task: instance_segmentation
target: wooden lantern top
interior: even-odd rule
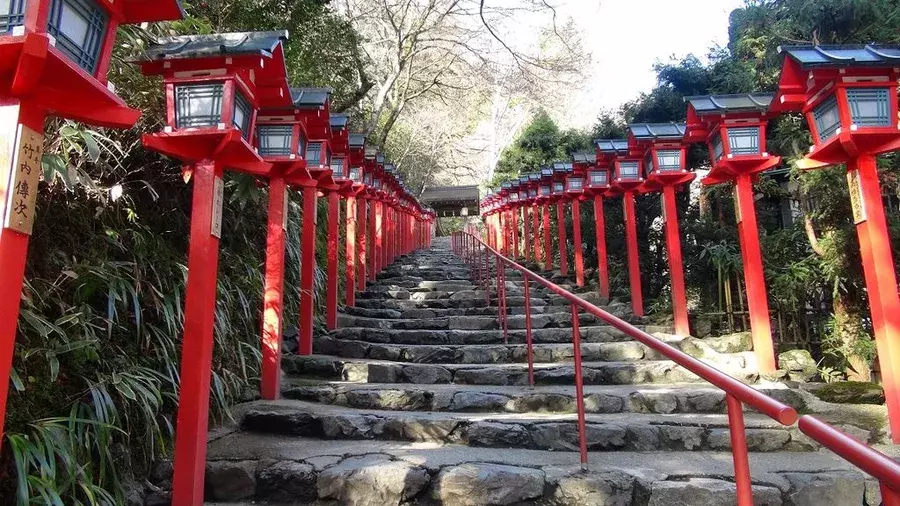
[[[145,145],[189,164],[204,159],[215,159],[229,168],[259,176],[270,176],[274,171],[307,181],[308,177],[302,172],[302,162],[293,159],[290,166],[276,166],[264,160],[250,143],[259,117],[257,113],[264,104],[269,109],[291,105],[292,97],[287,82],[283,43],[288,37],[287,31],[270,31],[181,36],[164,38],[153,44],[137,62],[145,75],[162,75],[166,88],[169,125],[164,132],[144,136]],[[222,111],[223,119],[236,107],[238,94],[248,103],[251,109],[247,132],[242,132],[232,124],[230,119],[224,119],[218,127],[176,128],[176,94],[179,86],[207,85],[220,84],[224,87]]]
[[[283,43],[288,39],[288,31],[271,31],[267,32],[247,32],[169,37],[161,39],[149,49],[137,62],[145,75],[161,75],[168,81],[185,82],[237,77],[249,88],[254,96],[250,98],[258,109],[266,108],[291,107],[293,103],[291,92],[287,82]]]
[[[795,45],[778,47],[784,58],[778,88],[773,106],[778,112],[802,112],[806,117],[814,143],[807,158],[798,162],[799,167],[809,169],[841,163],[861,155],[875,155],[900,149],[900,133],[898,129],[897,82],[900,74],[900,47],[870,44],[833,46]]]
[[[766,127],[769,120],[776,115],[771,106],[775,97],[775,93],[750,93],[746,94],[692,96],[684,99],[688,105],[686,141],[707,143],[712,167],[708,175],[701,182],[708,185],[732,181],[741,173],[757,174],[780,164],[782,158],[769,154],[766,150]],[[755,129],[758,133],[755,149],[736,149],[730,145],[741,137],[752,134]]]
[[[780,112],[800,112],[810,105],[808,102],[812,99],[831,83],[862,77],[881,76],[893,76],[896,81],[897,69],[900,64],[900,46],[894,46],[871,44],[867,45],[791,45],[781,46],[777,49],[784,57],[774,108]]]
[[[28,2],[12,2],[10,15],[6,25],[9,34],[0,35],[0,75],[6,76],[0,82],[3,96],[10,98],[28,97],[29,101],[50,115],[104,127],[129,128],[135,124],[142,113],[127,106],[108,84],[108,73],[118,25],[180,19],[184,13],[178,0],[97,0],[98,18],[91,28],[98,31],[92,35],[93,45],[88,48],[78,42],[68,39],[50,11],[51,0],[33,0]]]

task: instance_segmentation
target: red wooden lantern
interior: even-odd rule
[[[799,163],[800,167],[811,169],[846,162],[851,206],[858,234],[876,344],[894,443],[900,442],[900,344],[900,300],[878,177],[875,156],[900,148],[900,132],[898,124],[897,82],[900,75],[900,46],[788,46],[780,48],[784,61],[773,110],[803,112],[809,126],[814,144],[807,158]]]
[[[348,178],[347,161],[349,146],[348,116],[344,114],[331,114],[329,119],[330,129],[330,144],[331,154],[327,161],[332,176],[333,184],[327,185],[320,185],[320,189],[324,190],[328,199],[328,225],[326,280],[326,327],[330,330],[337,328],[338,274],[338,249],[339,235],[338,224],[340,216],[340,200],[352,187],[352,181]]]
[[[138,120],[140,112],[130,108],[116,95],[107,77],[118,25],[180,19],[183,13],[177,0],[124,0],[114,3],[108,0],[19,0],[5,2],[7,11],[0,18],[0,91],[0,144],[0,241],[0,385],[0,441],[2,441],[9,383],[28,244],[33,227],[43,148],[43,126],[47,116],[55,116],[107,127],[129,128]]]
[[[526,262],[531,262],[531,256],[532,231],[531,227],[531,209],[534,201],[532,199],[532,192],[537,195],[536,185],[531,182],[531,178],[528,174],[524,174],[519,177],[519,206],[522,210],[522,231],[523,253]]]
[[[706,142],[712,167],[708,176],[702,180],[702,184],[715,184],[734,180],[736,217],[740,240],[749,312],[754,349],[760,369],[765,372],[773,372],[776,368],[775,358],[755,209],[755,202],[752,184],[757,174],[778,165],[782,159],[766,152],[766,129],[768,121],[773,115],[770,109],[774,94],[751,94],[687,97],[688,108],[687,139],[696,142]]]
[[[510,195],[512,186],[511,182],[501,182],[500,190],[498,193],[498,211],[500,224],[501,236],[500,244],[502,253],[509,256],[512,240],[511,242]]]
[[[316,232],[318,220],[318,210],[317,199],[320,192],[330,192],[336,189],[330,166],[332,155],[330,102],[331,92],[330,88],[295,88],[291,90],[295,120],[302,123],[307,136],[302,146],[298,142],[297,155],[303,158],[307,174],[298,173],[296,177],[288,177],[288,184],[301,187],[303,199],[303,221],[301,235],[301,255],[300,278],[301,287],[299,325],[299,344],[298,354],[309,355],[313,353],[314,305],[314,283],[316,264]]]
[[[365,160],[366,138],[364,134],[350,134],[348,138],[348,147],[349,151],[346,161],[347,178],[353,183],[347,193],[346,212],[346,250],[345,254],[346,268],[346,304],[351,307],[355,305],[355,293],[357,289],[364,289],[365,277],[365,221],[366,207],[365,200],[358,197],[364,192],[363,177],[365,166]],[[358,283],[364,285],[359,288]]]
[[[552,270],[553,263],[552,244],[552,236],[550,226],[550,203],[553,199],[554,174],[552,166],[540,168],[540,178],[538,188],[538,197],[537,201],[541,206],[543,238],[543,270]]]
[[[557,231],[557,242],[560,259],[559,261],[560,273],[563,276],[568,276],[567,232],[565,218],[565,207],[566,201],[570,198],[566,190],[566,181],[572,169],[572,164],[567,162],[554,162],[552,165],[553,171],[552,194],[552,200],[556,203]]]
[[[144,75],[163,75],[167,101],[167,125],[163,132],[144,136],[144,145],[184,162],[186,175],[194,180],[190,241],[188,259],[189,278],[187,283],[181,373],[181,389],[178,412],[174,461],[173,504],[202,505],[211,366],[219,238],[221,234],[223,194],[223,173],[226,168],[263,176],[270,174],[272,164],[263,160],[250,143],[254,136],[257,111],[261,104],[290,103],[290,91],[287,85],[282,43],[287,37],[285,31],[179,37],[167,39],[151,47],[140,63]]]
[[[643,186],[643,191],[662,191],[662,217],[664,223],[671,287],[675,333],[680,336],[690,336],[683,265],[675,192],[678,187],[694,179],[695,175],[686,169],[687,145],[683,142],[686,128],[684,124],[672,123],[650,124],[628,124],[629,138],[629,149],[631,153],[643,157],[643,165],[646,182]]]
[[[580,160],[584,159],[573,155],[573,159],[570,165],[571,169],[566,177],[566,193],[571,201],[572,209],[573,234],[572,238],[573,248],[574,267],[576,278],[576,286],[584,287],[583,243],[582,245],[580,202],[588,197],[585,188],[585,184],[588,173],[588,165]]]
[[[595,238],[598,255],[598,274],[599,278],[598,291],[602,297],[609,298],[608,254],[606,245],[605,226],[605,219],[603,205],[603,196],[610,191],[609,178],[609,169],[598,163],[596,152],[573,153],[573,165],[583,168],[585,175],[585,198],[593,198],[595,225]]]
[[[629,156],[629,144],[627,139],[602,139],[596,141],[598,162],[602,161],[609,164],[613,167],[613,179],[610,185],[611,189],[623,195],[623,201],[629,274],[629,284],[631,293],[632,309],[635,316],[642,317],[643,313],[642,293],[634,198],[635,194],[644,183],[641,157]]]
[[[289,200],[288,185],[310,186],[314,188],[317,182],[309,173],[304,156],[309,136],[301,114],[294,103],[295,92],[290,89],[285,96],[261,104],[255,135],[257,152],[272,167],[268,175],[269,191],[262,341],[263,349],[261,396],[265,399],[276,399],[280,396],[281,354],[281,344],[284,327],[283,306],[284,263]]]

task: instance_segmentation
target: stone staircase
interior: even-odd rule
[[[357,308],[344,308],[337,330],[316,339],[314,356],[284,356],[283,400],[251,402],[234,408],[236,424],[210,433],[206,497],[225,504],[420,505],[554,504],[565,505],[734,505],[736,501],[724,393],[588,314],[580,316],[590,467],[583,473],[579,464],[569,308],[560,297],[532,288],[535,387],[529,387],[525,345],[523,281],[508,271],[509,341],[504,344],[494,294],[477,290],[465,265],[450,252],[447,240],[437,239],[432,250],[417,252],[388,267],[359,299]],[[758,505],[880,505],[878,485],[792,428],[750,411],[746,419],[755,497]],[[600,300],[595,294],[584,294],[609,311],[804,412],[814,411],[871,443],[882,441],[881,411],[825,404],[797,385],[761,380],[746,340],[730,337],[700,340],[669,335],[670,329],[645,325],[630,316],[626,304]]]

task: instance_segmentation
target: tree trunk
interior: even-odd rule
[[[854,328],[856,325],[854,315],[849,312],[845,299],[846,294],[840,293],[833,297],[834,331],[840,341],[840,347],[846,358],[848,366],[845,370],[848,380],[853,381],[868,382],[872,380],[870,359],[854,352],[858,341],[863,335]]]

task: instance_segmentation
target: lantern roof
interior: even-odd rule
[[[268,57],[272,57],[280,44],[288,39],[288,31],[270,31],[266,32],[244,32],[198,35],[187,35],[161,38],[147,50],[140,60],[149,61],[211,57],[230,55],[258,55]]]
[[[604,153],[611,154],[626,154],[628,151],[628,139],[599,139],[594,141],[597,149]]]
[[[552,176],[553,170],[551,167],[541,167],[541,177],[547,177]]]
[[[394,164],[390,163],[385,163],[384,165],[384,169],[387,173],[392,174],[395,172],[396,168]]]
[[[302,108],[323,108],[328,103],[333,92],[332,88],[303,87],[301,88],[292,88],[291,91],[295,107]]]
[[[336,113],[338,114],[330,114],[330,125],[333,130],[337,130],[346,129],[349,119],[347,114]]]
[[[511,183],[508,181],[506,181],[501,183],[501,189],[510,189],[511,187]]]
[[[180,0],[125,0],[122,5],[122,9],[125,23],[132,24],[148,22],[153,22],[182,19],[186,14]]]
[[[638,140],[658,140],[681,139],[684,137],[686,126],[684,123],[637,123],[633,124],[629,124],[627,128],[632,136]]]
[[[537,173],[532,173],[528,175],[529,179],[529,181],[534,182],[536,182],[540,180],[541,176],[541,174]]]
[[[877,66],[896,66],[900,61],[900,46],[868,44],[869,45],[824,45],[820,46],[808,45],[793,45],[779,46],[778,51],[797,62],[805,70],[816,68],[851,67],[856,66],[868,67]]]
[[[348,144],[351,149],[361,149],[365,147],[366,142],[366,138],[365,134],[357,133],[350,133],[348,139]]]
[[[774,93],[749,93],[747,94],[717,95],[695,96],[685,97],[684,99],[699,115],[710,114],[722,114],[744,112],[767,112],[775,96]]]
[[[375,155],[375,159],[376,163],[383,166],[385,163],[385,157],[383,153],[379,152],[378,151]]]
[[[522,175],[520,175],[519,180],[520,183],[525,183],[527,184],[530,180],[529,176],[526,174]]]
[[[572,163],[566,162],[553,162],[553,172],[567,172],[572,170]]]
[[[572,162],[580,164],[594,164],[596,161],[596,152],[577,152],[572,154]]]

